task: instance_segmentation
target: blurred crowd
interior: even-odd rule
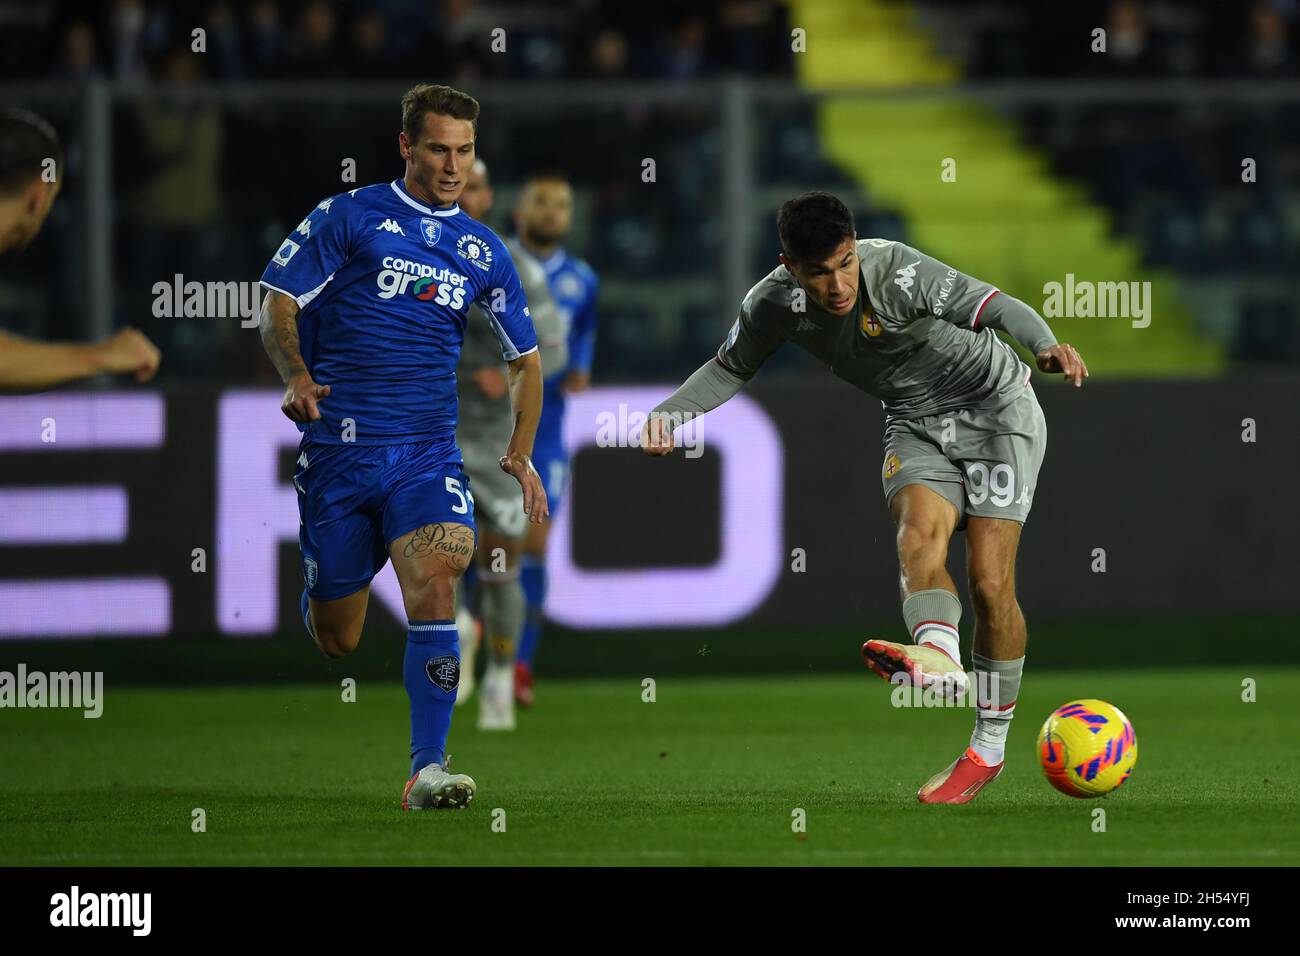
[[[970,75],[1003,78],[1026,76],[1229,77],[1292,77],[1298,75],[1297,42],[1300,37],[1300,2],[1296,0],[1071,0],[1067,4],[1042,0],[994,0],[980,4],[964,0],[918,0],[918,6],[929,13],[938,32],[954,40],[954,48]],[[1106,30],[1106,56],[1099,56],[1092,48],[1092,31],[1099,27]]]
[[[726,0],[632,4],[609,0],[575,0],[566,4],[539,0],[332,0],[98,0],[56,3],[34,8],[27,0],[0,0],[0,17],[8,24],[2,68],[9,75],[74,79],[101,75],[121,80],[166,79],[169,58],[192,50],[193,30],[203,28],[207,55],[195,63],[202,77],[226,80],[278,78],[398,79],[435,74],[445,81],[464,83],[491,77],[535,78],[694,79],[736,72],[759,76],[790,71],[786,6],[773,0]],[[493,49],[493,30],[503,29],[508,57]]]
[[[115,321],[143,323],[156,279],[180,273],[202,280],[257,275],[284,234],[322,197],[340,190],[340,158],[354,161],[358,183],[381,181],[401,172],[395,146],[395,94],[414,79],[448,82],[476,92],[479,80],[621,80],[663,91],[673,80],[793,76],[790,6],[780,0],[669,0],[641,5],[609,0],[102,0],[41,4],[0,0],[0,77],[60,80],[109,78],[122,93],[111,106]],[[638,380],[692,370],[720,333],[716,272],[730,238],[722,214],[728,135],[718,97],[652,103],[646,98],[569,104],[507,96],[487,100],[478,142],[500,190],[536,167],[563,167],[573,179],[578,200],[573,247],[602,275],[606,317],[596,364],[599,374]],[[1146,261],[1191,276],[1273,279],[1290,274],[1300,242],[1300,100],[1273,104],[1115,101],[1103,83],[1095,100],[1004,107],[1030,148],[1041,151],[1062,177],[1085,184],[1121,234],[1140,241]],[[1139,82],[1148,78],[1294,78],[1300,0],[979,0],[908,0],[942,54],[961,62],[970,78],[1048,77]],[[758,97],[749,116],[755,194],[749,245],[756,277],[774,264],[773,212],[781,199],[804,188],[831,189],[851,203],[861,234],[907,239],[908,222],[825,158],[812,101]],[[76,258],[53,253],[85,241],[79,223],[82,99],[58,92],[29,103],[69,136],[71,175],[45,236],[24,259],[0,264],[0,326],[35,335],[72,335],[79,292]],[[211,323],[166,320],[148,328],[169,354],[163,375],[246,377],[252,367],[273,378],[254,336]],[[388,81],[394,96],[342,101],[306,85],[261,96],[189,100],[168,95],[188,83],[262,80]],[[1300,361],[1300,330],[1291,304],[1252,319],[1248,301],[1230,305],[1240,331],[1237,355]],[[643,158],[653,153],[660,169],[655,185],[641,179]],[[1240,182],[1242,156],[1257,161],[1257,180]],[[1092,30],[1106,29],[1106,56],[1091,51]],[[505,30],[506,56],[491,51],[492,32]],[[191,53],[195,29],[203,29],[204,55]],[[509,233],[505,217],[490,224]]]

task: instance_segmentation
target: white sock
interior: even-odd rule
[[[994,766],[1004,761],[1005,744],[1010,724],[1008,719],[992,719],[978,718],[969,746],[987,765]]]
[[[960,667],[960,651],[959,636],[957,630],[949,625],[938,622],[927,622],[918,624],[913,636],[914,643],[918,645],[930,645],[944,652]]]
[[[933,646],[949,656],[959,669],[961,660],[958,628],[961,612],[961,605],[956,595],[944,589],[928,589],[910,593],[903,602],[903,618],[914,643]]]
[[[1011,660],[994,660],[977,653],[973,657],[977,691],[977,719],[970,746],[987,763],[994,765],[1004,760],[1005,744],[1019,691],[1023,672],[1024,656]]]

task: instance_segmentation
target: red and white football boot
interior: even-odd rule
[[[867,666],[886,681],[897,683],[894,674],[907,674],[907,684],[925,689],[937,686],[948,700],[964,693],[968,686],[968,678],[958,662],[936,646],[928,644],[904,644],[874,639],[866,642],[862,648],[862,655]]]
[[[947,768],[930,779],[918,792],[919,802],[930,804],[964,804],[973,799],[984,786],[999,776],[1005,765],[1005,760],[995,765],[986,764],[970,747]]]

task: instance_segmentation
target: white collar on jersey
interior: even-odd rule
[[[401,180],[395,180],[390,183],[391,188],[405,203],[426,214],[441,217],[453,216],[461,212],[458,203],[454,203],[450,208],[434,210],[412,198],[405,189]]]

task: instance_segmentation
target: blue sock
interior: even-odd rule
[[[312,623],[310,612],[310,607],[308,591],[304,589],[301,596],[300,606],[305,626],[308,633],[315,642],[316,637]]]
[[[449,731],[459,678],[460,662],[458,634],[453,620],[430,621],[409,621],[403,672],[404,683],[410,703],[412,775],[429,764],[444,765],[446,739]]]
[[[527,614],[519,647],[515,658],[531,667],[533,662],[541,631],[542,612],[547,588],[546,565],[535,556],[524,554],[520,566],[521,583],[527,603]]]

